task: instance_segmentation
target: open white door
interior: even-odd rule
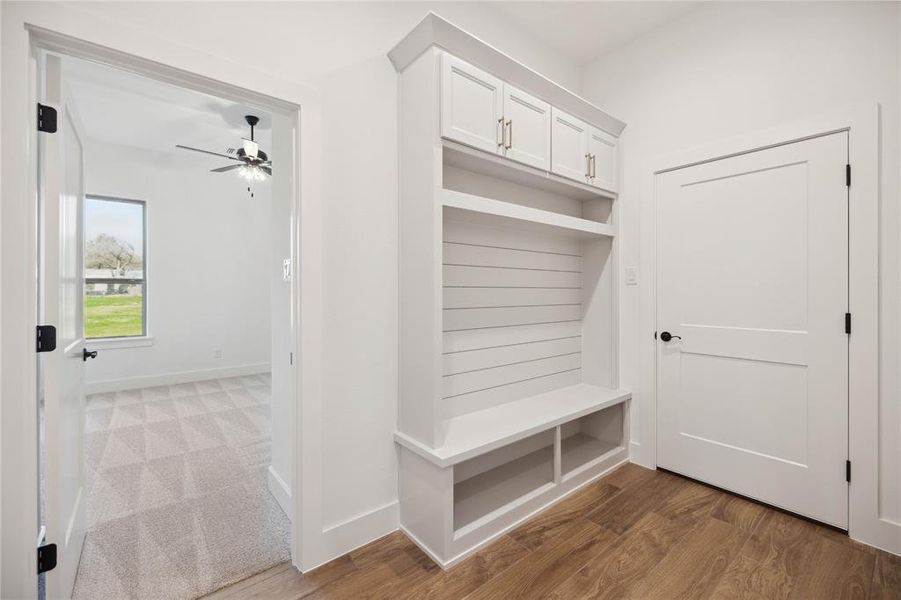
[[[848,486],[845,472],[848,455],[848,336],[845,329],[848,306],[848,189],[846,185],[848,133],[841,132],[671,171],[657,176],[658,244],[658,465],[841,528],[848,528]]]
[[[45,65],[45,83],[43,103],[57,109],[57,131],[40,133],[41,279],[39,323],[56,327],[56,350],[37,354],[40,360],[44,462],[43,479],[43,522],[46,528],[45,543],[57,544],[58,567],[46,573],[46,595],[48,599],[67,598],[71,596],[84,539],[84,490],[83,445],[85,406],[83,390],[84,367],[83,286],[83,247],[82,230],[84,187],[83,149],[77,117],[63,95],[61,59],[48,54]]]

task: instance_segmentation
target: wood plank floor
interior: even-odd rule
[[[303,575],[285,563],[207,596],[209,600],[267,599],[271,600],[322,599],[430,599],[609,598],[614,599],[741,598],[818,600],[837,599],[901,600],[901,558],[855,543],[839,532],[669,473],[626,465],[549,509],[445,573],[401,533],[391,534]]]

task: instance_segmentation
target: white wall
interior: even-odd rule
[[[268,369],[270,358],[270,281],[267,266],[271,263],[269,183],[258,186],[251,200],[245,186],[233,173],[219,174],[209,172],[210,160],[192,157],[88,141],[86,145],[86,193],[146,201],[147,222],[147,329],[154,342],[150,347],[103,349],[97,358],[87,364],[86,381],[89,390],[122,389],[152,384],[153,380],[185,380],[223,376],[227,373]],[[214,356],[216,349],[221,351],[221,359]]]
[[[295,130],[291,118],[274,113],[272,117],[272,145],[270,155],[273,162],[273,176],[271,180],[270,242],[272,250],[269,270],[271,297],[271,401],[270,408],[272,453],[269,478],[269,487],[287,515],[293,519],[291,506],[293,433],[295,398],[293,381],[295,366],[298,362],[292,329],[287,324],[296,322],[292,309],[291,282],[284,278],[283,261],[291,256],[291,236],[292,190],[296,182],[292,166]],[[297,265],[292,265],[292,271],[296,272]]]
[[[581,72],[578,66],[513,24],[501,13],[495,11],[488,2],[376,2],[275,2],[255,3],[251,16],[243,4],[227,2],[212,3],[182,2],[152,3],[142,2],[76,2],[77,6],[116,21],[149,31],[160,37],[284,77],[300,81],[308,81],[354,65],[372,57],[381,57],[431,10],[575,92],[579,91]],[[253,36],[254,53],[244,52],[240,43],[249,34]]]
[[[255,5],[252,24],[256,51],[248,54],[235,40],[242,39],[248,28],[246,6],[229,3],[216,4],[215,28],[210,25],[210,3],[69,3],[66,7],[87,11],[194,49],[299,82],[314,77],[322,93],[323,135],[323,308],[322,481],[310,485],[321,485],[323,527],[326,532],[326,558],[334,557],[394,529],[397,525],[395,452],[392,436],[396,420],[397,374],[397,262],[396,75],[385,53],[430,11],[436,12],[576,92],[580,84],[580,69],[562,56],[511,25],[487,3],[366,2],[362,3],[267,3]]]
[[[585,67],[583,94],[629,124],[622,139],[624,173],[621,201],[623,225],[622,265],[629,266],[640,264],[640,219],[650,200],[639,193],[647,159],[830,110],[857,101],[879,102],[882,108],[880,316],[881,518],[901,522],[901,399],[899,342],[901,248],[899,238],[899,4],[895,3],[763,3],[710,3],[619,48]],[[641,443],[654,434],[637,418],[646,397],[638,379],[640,330],[639,325],[640,288],[621,287],[623,385],[636,387],[633,442]],[[644,282],[653,274],[643,273]]]
[[[324,219],[324,229],[337,235],[325,235],[323,271],[325,282],[324,360],[323,388],[326,407],[323,412],[323,452],[325,463],[323,518],[327,529],[365,510],[387,505],[396,501],[395,451],[392,436],[396,421],[397,375],[397,220],[396,82],[394,70],[386,58],[377,56],[330,75],[322,81],[323,105],[334,108],[325,112],[323,157],[327,174],[325,181],[328,207]],[[366,97],[358,95],[363,88]]]

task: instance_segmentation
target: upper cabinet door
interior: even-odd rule
[[[460,142],[476,148],[495,153],[503,153],[502,128],[503,110],[502,81],[483,71],[451,55],[442,54],[441,97],[441,133],[442,137]]]
[[[549,104],[508,84],[504,84],[503,103],[504,130],[502,132],[502,139],[507,157],[525,164],[544,170],[550,170],[551,144],[551,108]]]
[[[584,183],[588,182],[589,163],[588,154],[588,126],[583,122],[553,107],[552,112],[552,172]]]
[[[605,132],[594,127],[590,127],[588,141],[588,152],[591,156],[590,163],[589,184],[610,191],[617,191],[617,139]]]

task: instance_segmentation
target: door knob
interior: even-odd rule
[[[671,333],[667,331],[663,331],[660,335],[660,339],[665,342],[668,342],[675,338],[681,340],[681,336],[671,334]]]
[[[85,348],[83,350],[83,361],[86,362],[89,358],[92,359],[96,358],[98,354],[98,351],[94,350],[95,351],[90,351]]]

